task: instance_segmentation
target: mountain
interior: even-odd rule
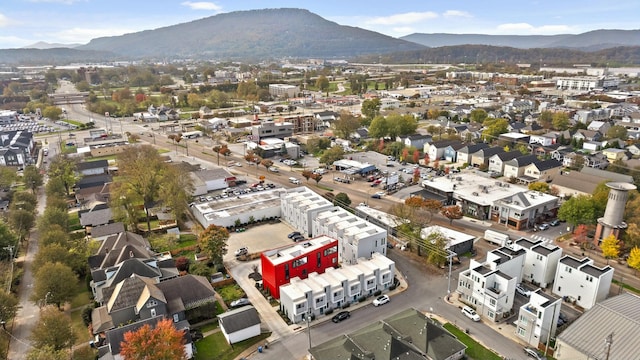
[[[140,58],[164,58],[181,57],[207,59],[257,59],[291,57],[321,57],[325,58],[342,57],[350,57],[365,54],[374,54],[424,49],[422,45],[354,27],[344,26],[327,20],[304,9],[264,9],[220,14],[194,21],[161,28],[118,36],[93,39],[87,44],[76,48],[82,50],[110,51],[126,56]]]
[[[23,49],[42,49],[63,48],[74,48],[79,46],[83,44],[68,44],[50,43],[41,41],[36,43],[23,47]]]
[[[122,57],[109,52],[88,50],[83,51],[74,49],[64,48],[54,48],[52,49],[3,49],[0,53],[0,64],[11,65],[37,66],[40,65],[63,65],[76,62],[101,62],[122,59]]]
[[[454,34],[436,33],[432,34],[416,33],[399,38],[429,47],[437,47],[463,45],[479,45],[504,46],[523,49],[540,48],[571,48],[592,51],[623,46],[640,46],[640,30],[596,30],[580,34],[544,35],[494,35],[472,34]]]

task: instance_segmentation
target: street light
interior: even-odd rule
[[[451,291],[451,280],[452,264],[452,260],[456,253],[448,249],[446,249],[448,253],[447,259],[449,260],[448,280],[447,296],[447,300],[449,300],[450,295]]]
[[[311,339],[310,324],[310,320],[312,312],[311,313],[311,308],[309,308],[306,315],[307,329],[308,334],[309,350],[310,350],[312,346]]]

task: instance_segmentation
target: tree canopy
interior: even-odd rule
[[[344,155],[344,149],[340,146],[333,146],[333,147],[325,151],[322,155],[319,160],[319,162],[328,165],[334,164],[333,163],[338,160],[343,159]]]
[[[578,196],[573,196],[568,200],[563,203],[558,211],[558,219],[565,221],[574,226],[581,224],[595,224],[597,219],[595,203],[589,195],[576,195]]]
[[[51,304],[55,304],[59,307],[68,301],[72,300],[76,293],[76,287],[77,279],[72,269],[68,266],[59,262],[53,263],[47,262],[35,272],[35,283],[34,290],[32,294],[31,300],[36,303],[45,302]]]
[[[229,237],[229,233],[226,228],[213,225],[210,225],[198,235],[198,242],[202,251],[206,253],[214,264],[222,264],[223,257],[227,252],[227,241]]]
[[[187,358],[184,352],[184,340],[182,331],[176,329],[169,319],[162,320],[153,328],[148,324],[146,324],[135,331],[129,331],[124,334],[124,341],[120,343],[121,349],[121,354],[125,360],[182,360]]]
[[[335,135],[343,139],[349,139],[350,135],[356,130],[360,127],[360,120],[356,117],[350,113],[346,111],[342,111],[339,118],[333,123],[334,131]]]
[[[41,311],[39,319],[34,328],[31,335],[31,339],[35,348],[51,347],[54,351],[58,351],[70,348],[75,342],[76,336],[72,326],[70,318],[63,312],[52,306],[45,306]]]
[[[619,241],[613,233],[602,240],[600,247],[602,251],[603,256],[607,259],[611,259],[619,257],[620,245]]]

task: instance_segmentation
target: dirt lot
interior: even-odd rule
[[[287,235],[295,230],[285,223],[281,222],[282,223],[267,224],[249,227],[245,232],[237,233],[231,233],[228,243],[228,251],[224,258],[225,262],[234,258],[234,252],[241,247],[247,247],[250,253],[256,253],[286,245],[292,244],[291,240],[287,238]]]

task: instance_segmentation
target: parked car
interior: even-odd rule
[[[305,237],[304,236],[299,234],[295,236],[291,239],[295,242],[304,241],[305,239]]]
[[[538,350],[531,348],[528,347],[524,348],[524,350],[525,354],[529,357],[531,357],[537,360],[546,360],[546,356],[545,358]]]
[[[335,324],[336,323],[340,322],[350,317],[350,312],[348,311],[341,311],[332,318],[332,320]]]
[[[537,225],[538,230],[543,231],[549,229],[549,224],[545,223],[544,223]]]
[[[529,290],[520,283],[519,282],[516,286],[516,292],[526,297],[530,297],[531,293],[531,291]]]
[[[278,167],[272,166],[267,169],[271,172],[278,173],[279,171]]]
[[[381,196],[377,194],[373,194],[372,196],[371,194],[371,198],[377,199],[381,199]]]
[[[293,231],[295,232],[292,232],[287,235],[289,239],[291,239],[296,236],[299,235],[301,235],[301,233],[297,231]]]
[[[248,253],[248,248],[246,247],[242,247],[238,249],[234,252],[234,254],[236,257],[249,254]]]
[[[249,300],[246,298],[241,298],[231,302],[230,305],[233,308],[239,307],[251,304]]]
[[[476,312],[475,310],[468,306],[464,306],[461,311],[463,314],[472,320],[476,322],[478,322],[480,321],[480,317]]]
[[[388,295],[382,295],[373,300],[373,305],[377,307],[385,304],[391,301]]]
[[[550,222],[549,223],[550,226],[558,226],[560,225],[560,221],[559,219],[555,219]]]

